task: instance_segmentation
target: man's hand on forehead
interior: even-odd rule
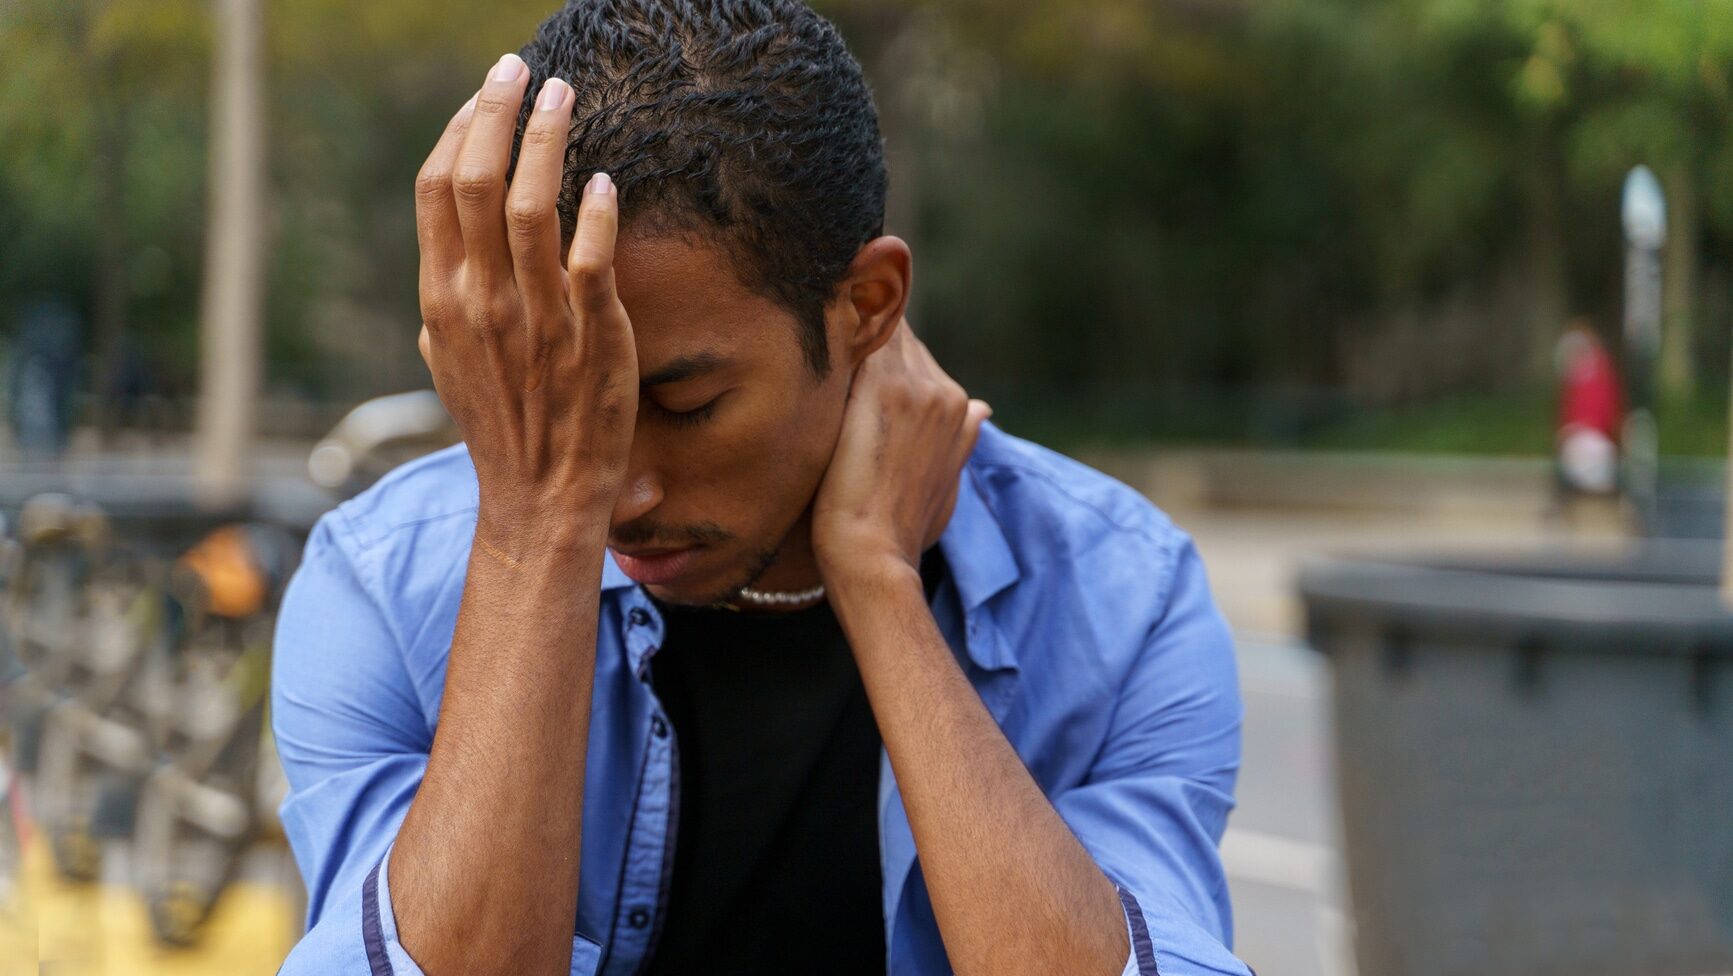
[[[413,799],[376,878],[389,892],[401,948],[428,972],[566,972],[571,966],[583,833],[583,788],[606,537],[628,463],[637,410],[638,374],[632,328],[613,284],[618,192],[604,174],[593,175],[579,201],[575,239],[563,250],[556,207],[575,97],[571,86],[555,78],[530,93],[530,71],[515,54],[492,66],[478,94],[454,116],[420,170],[415,193],[420,262],[421,348],[439,396],[467,442],[479,489],[479,505],[446,667],[439,722]],[[526,95],[533,98],[514,174],[509,181],[513,138]]]
[[[506,559],[540,538],[535,532],[545,513],[586,511],[597,517],[602,538],[625,471],[637,409],[637,365],[630,323],[614,289],[613,260],[619,209],[618,192],[605,174],[594,174],[581,193],[571,247],[563,256],[557,204],[575,95],[568,83],[551,77],[536,94],[508,186],[514,135],[531,73],[519,57],[508,53],[490,71],[480,91],[455,115],[424,164],[416,181],[417,231],[421,257],[419,287],[424,322],[419,344],[439,394],[467,442],[480,484],[483,522],[498,532],[494,545]]]

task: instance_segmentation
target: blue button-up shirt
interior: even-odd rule
[[[1127,975],[1246,974],[1231,952],[1231,908],[1217,849],[1233,799],[1242,712],[1230,635],[1210,596],[1203,566],[1189,538],[1139,494],[1080,464],[986,425],[963,474],[956,509],[940,541],[951,573],[934,599],[934,616],[974,688],[1055,808],[1119,891],[1131,949]],[[428,764],[477,511],[477,481],[468,454],[460,444],[403,466],[318,521],[281,607],[274,659],[273,728],[291,789],[280,814],[308,890],[307,932],[283,966],[285,976],[421,976],[398,939],[390,901],[388,854]],[[677,830],[677,746],[647,675],[665,630],[654,604],[607,558],[602,583],[571,974],[634,974],[653,950],[665,909]],[[891,767],[881,752],[878,817],[888,974],[918,976],[951,972]]]

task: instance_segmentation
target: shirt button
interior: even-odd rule
[[[635,929],[641,929],[647,926],[649,922],[649,913],[643,907],[638,908],[634,908],[629,914],[627,919],[629,926]]]
[[[666,738],[668,733],[668,728],[664,719],[660,715],[652,717],[652,732],[656,738]]]
[[[631,625],[641,627],[650,623],[650,616],[648,611],[641,607],[633,607],[629,612],[628,618]]]

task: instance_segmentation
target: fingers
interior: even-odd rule
[[[965,456],[972,451],[974,443],[978,437],[979,431],[983,423],[993,415],[993,409],[986,401],[975,398],[970,398],[968,405],[964,428],[967,436],[968,444],[968,450],[964,451]]]
[[[888,351],[887,355],[899,358],[906,359],[914,340],[914,336],[906,318],[900,318],[891,335],[879,351]]]
[[[580,200],[573,241],[567,264],[568,283],[572,308],[579,313],[597,314],[612,307],[615,301],[613,264],[618,222],[618,192],[607,173],[596,173],[586,185]]]
[[[905,319],[899,319],[898,324],[892,328],[890,336],[855,365],[850,389],[852,397],[855,390],[869,388],[877,381],[874,377],[899,375],[907,372],[912,362],[910,355],[910,344],[904,340],[913,339]]]
[[[543,364],[551,341],[564,339],[567,319],[556,205],[575,95],[567,82],[551,77],[544,84],[528,119],[506,203],[505,218],[514,278],[526,313],[526,389],[538,387]]]
[[[504,211],[505,183],[513,135],[529,76],[528,68],[516,54],[507,54],[492,68],[477,98],[452,174],[451,184],[464,247],[466,274],[472,271],[484,279],[497,281],[511,276]]]
[[[960,466],[972,452],[978,438],[981,426],[992,414],[992,407],[983,400],[966,397],[963,387],[946,373],[926,345],[908,330],[905,354],[911,370],[926,377],[928,382],[934,383],[944,390],[944,398],[953,404],[958,400],[965,400],[962,421],[953,441],[955,449],[954,462]]]
[[[985,401],[971,398],[968,403],[963,426],[954,443],[954,452],[952,460],[955,469],[960,470],[971,456],[978,441],[981,426],[992,414],[992,408]]]
[[[544,84],[526,126],[515,171],[507,195],[505,214],[514,274],[532,324],[544,321],[543,311],[560,307],[565,300],[561,270],[557,204],[575,94],[569,85],[559,78],[549,78]]]
[[[473,97],[451,119],[421,168],[416,179],[416,221],[423,284],[448,279],[463,261],[463,244],[452,194],[451,176],[475,103]]]

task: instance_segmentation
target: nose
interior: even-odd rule
[[[635,443],[629,465],[628,476],[622,487],[612,514],[611,529],[633,522],[652,511],[662,500],[663,494],[659,481],[652,469],[639,454],[639,447]]]

